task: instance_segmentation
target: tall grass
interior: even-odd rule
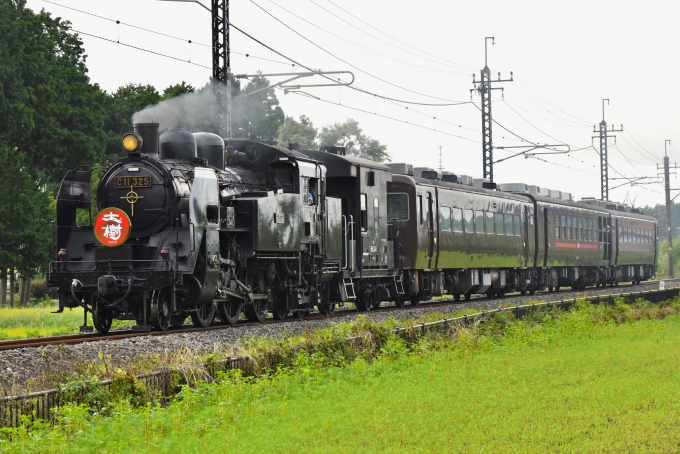
[[[212,385],[198,383],[183,390],[179,399],[164,409],[147,406],[135,409],[128,399],[109,404],[106,418],[85,407],[67,407],[61,412],[57,426],[3,430],[6,437],[0,448],[12,452],[224,452],[371,452],[375,451],[524,452],[566,451],[571,452],[675,452],[680,444],[680,432],[676,429],[680,400],[676,394],[680,379],[675,372],[680,351],[680,300],[661,305],[637,304],[592,307],[583,303],[566,313],[553,309],[540,310],[521,320],[515,320],[512,313],[501,313],[481,324],[428,335],[413,343],[384,332],[397,322],[373,323],[363,320],[340,326],[341,335],[358,334],[359,340],[348,360],[348,347],[329,333],[311,333],[250,341],[251,354],[263,364],[257,379],[234,371]],[[272,370],[274,356],[283,360]]]
[[[83,312],[80,308],[71,310],[65,309],[63,313],[50,313],[57,310],[58,306],[55,301],[50,303],[20,308],[0,307],[0,340],[17,339],[57,335],[62,335],[79,332],[79,327],[83,324]],[[114,327],[129,326],[130,321],[114,321]],[[93,327],[91,314],[88,314],[88,325]]]

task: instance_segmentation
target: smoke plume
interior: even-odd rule
[[[170,129],[179,128],[194,132],[215,132],[215,121],[218,110],[226,121],[226,113],[223,106],[218,101],[216,91],[211,83],[199,90],[191,93],[186,93],[174,98],[162,101],[154,106],[150,106],[132,115],[132,123],[159,123],[160,132]],[[226,93],[226,86],[222,84],[218,86],[220,93]]]

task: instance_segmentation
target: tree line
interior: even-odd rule
[[[18,270],[21,275],[30,276],[38,272],[44,273],[51,256],[56,204],[55,197],[62,179],[67,171],[78,167],[93,169],[95,181],[106,166],[121,157],[121,135],[132,130],[132,115],[145,108],[183,95],[210,89],[210,85],[197,89],[182,81],[161,91],[150,85],[127,84],[110,94],[89,79],[86,62],[87,56],[81,39],[72,31],[70,22],[43,11],[36,12],[26,7],[26,0],[0,0],[0,270]],[[284,146],[294,142],[315,146],[331,145],[347,147],[347,153],[380,161],[390,159],[385,145],[365,134],[354,119],[317,129],[309,118],[303,115],[297,119],[286,116],[272,88],[247,96],[241,96],[269,86],[269,80],[258,76],[243,85],[238,80],[233,83],[234,112],[240,113],[233,117],[233,136],[275,140]],[[212,132],[213,124],[209,121],[202,130]],[[0,304],[6,282],[2,277]]]

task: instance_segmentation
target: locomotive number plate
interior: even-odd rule
[[[135,176],[123,176],[115,177],[114,182],[115,188],[128,188],[132,187],[143,188],[148,188],[152,187],[152,180],[151,176],[146,175],[137,175]]]

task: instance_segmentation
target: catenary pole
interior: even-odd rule
[[[671,211],[672,201],[670,195],[670,165],[667,153],[667,145],[671,141],[666,139],[665,144],[664,169],[665,195],[666,203],[667,232],[668,272],[670,278],[674,278],[673,247],[672,238],[673,240],[671,220]]]
[[[473,73],[473,84],[476,88],[471,90],[471,94],[475,90],[480,94],[481,98],[482,127],[483,159],[483,178],[493,182],[493,146],[492,125],[493,121],[492,117],[491,90],[504,90],[499,87],[492,87],[492,83],[509,82],[513,82],[513,76],[512,71],[510,79],[502,80],[499,72],[498,79],[494,81],[491,80],[488,64],[488,52],[487,48],[488,40],[492,40],[492,46],[496,43],[494,37],[485,37],[485,65],[480,74],[481,80],[477,82]]]

